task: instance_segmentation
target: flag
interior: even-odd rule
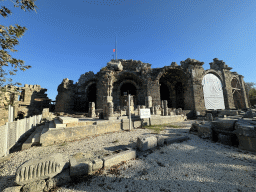
[[[113,52],[115,52],[115,49],[113,49]]]

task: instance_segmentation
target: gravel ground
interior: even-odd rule
[[[213,191],[217,192],[224,191],[256,191],[256,153],[249,152],[209,141],[201,139],[197,136],[188,133],[192,121],[188,121],[181,123],[172,123],[178,125],[183,125],[183,128],[168,128],[160,134],[177,134],[190,136],[190,140],[183,142],[161,147],[142,153],[138,153],[138,158],[128,161],[117,168],[112,170],[103,170],[102,174],[93,176],[88,180],[63,186],[54,191],[60,192],[83,191],[91,192],[94,191],[156,191]],[[0,164],[0,191],[7,187],[14,186],[16,168],[27,160],[40,157],[54,153],[62,153],[66,161],[73,155],[79,152],[93,152],[98,151],[97,155],[100,153],[104,153],[128,146],[135,147],[137,138],[139,135],[151,134],[151,131],[146,129],[137,129],[130,132],[123,131],[91,137],[83,140],[71,142],[63,145],[56,145],[45,147],[34,147],[28,150],[18,152],[11,154],[11,159]]]

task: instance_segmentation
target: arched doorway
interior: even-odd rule
[[[183,91],[183,86],[181,82],[177,82],[175,86],[176,100],[176,108],[180,108],[184,109],[184,99],[182,98],[184,98],[183,94],[184,96]]]
[[[95,103],[95,107],[96,107],[97,97],[97,90],[96,83],[94,83],[90,85],[89,86],[87,89],[86,94],[87,92],[86,96],[87,100],[86,103],[86,107],[88,113],[89,110],[89,102],[93,102]]]
[[[222,84],[220,80],[216,75],[212,74],[206,74],[203,79],[202,82],[204,95],[205,107],[207,109],[225,109],[223,93]]]
[[[137,90],[134,84],[130,83],[131,82],[126,82],[125,84],[124,82],[120,88],[120,106],[122,107],[126,106],[126,101],[125,101],[127,97],[123,94],[126,93],[127,93],[127,95],[129,94],[133,96],[134,105],[137,105]]]
[[[236,109],[240,109],[245,108],[245,104],[243,100],[241,89],[241,86],[237,78],[233,78],[231,82],[232,91],[233,97],[234,105]]]
[[[168,107],[170,108],[172,107],[172,103],[170,98],[170,94],[168,86],[164,83],[162,82],[160,85],[160,97],[161,101],[166,100],[168,101]]]
[[[171,108],[180,108],[184,109],[184,85],[186,84],[187,80],[187,78],[183,71],[182,71],[178,69],[169,69],[165,71],[165,72],[161,77],[159,80],[160,88],[160,97],[161,101],[163,100],[167,100],[168,102],[168,107]]]

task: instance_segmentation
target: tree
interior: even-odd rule
[[[17,69],[24,71],[32,67],[28,65],[27,66],[25,65],[23,60],[18,59],[14,58],[10,55],[10,51],[12,52],[16,52],[18,51],[14,49],[15,46],[19,44],[18,38],[22,37],[27,29],[16,24],[15,26],[10,25],[6,27],[2,25],[0,25],[0,47],[1,45],[0,54],[0,88],[6,80],[10,81],[11,83],[12,79],[8,79],[7,80],[6,75],[15,75],[18,70]],[[34,2],[37,0],[16,0],[15,2],[11,1],[14,3],[14,7],[19,7],[25,11],[29,11],[33,10],[36,11],[36,6]],[[1,6],[0,13],[4,18],[12,14],[11,10],[5,6]],[[12,69],[7,71],[9,72],[7,74],[6,71],[3,67],[8,67],[8,66],[11,65]],[[14,83],[17,84],[22,85],[19,83]],[[0,0],[0,1],[4,1],[5,0]]]
[[[255,85],[256,85],[254,82],[247,82],[246,84],[245,82],[245,87],[248,95],[250,99],[256,97],[256,89]]]

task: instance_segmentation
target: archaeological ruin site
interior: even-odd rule
[[[174,62],[161,68],[151,68],[151,64],[133,60],[112,60],[96,74],[91,71],[82,74],[76,84],[66,77],[58,87],[55,107],[45,93],[48,89],[44,89],[37,85],[26,85],[20,88],[9,86],[3,87],[5,91],[1,101],[0,148],[0,159],[8,157],[12,152],[29,149],[34,146],[41,147],[55,145],[83,139],[90,136],[121,131],[129,131],[147,126],[162,125],[167,126],[175,122],[182,122],[191,119],[196,120],[191,126],[189,133],[194,134],[201,138],[227,145],[254,152],[256,151],[256,115],[255,110],[251,108],[245,86],[244,77],[236,72],[231,72],[231,68],[221,60],[215,58],[210,64],[210,69],[204,70],[203,66],[204,62],[189,58],[179,64]],[[32,159],[21,165],[16,172],[15,181],[21,191],[32,190],[36,186],[48,190],[71,180],[62,179],[84,175],[89,175],[103,168],[107,168],[122,162],[136,158],[136,150],[143,152],[153,148],[189,140],[189,136],[163,136],[155,134],[150,136],[138,137],[135,148],[126,148],[118,151],[109,156],[94,157],[89,159],[84,157],[70,157],[69,162],[64,162],[62,155],[58,154],[43,158]],[[63,173],[64,177],[57,175]]]

